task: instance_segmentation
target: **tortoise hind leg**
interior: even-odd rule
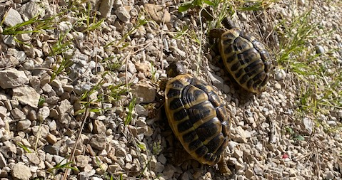
[[[224,153],[221,157],[220,161],[218,163],[219,172],[222,174],[227,175],[231,175],[232,173],[230,169],[229,169],[227,164],[225,160],[224,161],[224,156],[222,156],[226,153]]]

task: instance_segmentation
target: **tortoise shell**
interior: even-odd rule
[[[175,135],[181,143],[185,150],[196,160],[203,164],[214,165],[223,159],[221,154],[225,149],[228,143],[229,119],[227,109],[223,105],[219,97],[213,88],[202,81],[187,74],[181,74],[168,81],[166,86],[165,95],[165,107],[168,120],[170,126]]]
[[[220,34],[215,36],[220,38],[219,45],[219,50],[224,63],[226,69],[233,77],[238,84],[242,87],[248,91],[255,93],[259,93],[263,91],[269,78],[270,62],[271,59],[269,54],[264,45],[254,37],[245,33],[237,28],[234,28],[222,31],[213,30],[212,34]]]

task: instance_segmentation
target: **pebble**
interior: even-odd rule
[[[152,17],[152,19],[158,23],[164,22],[165,23],[169,23],[171,19],[170,13],[165,9],[161,6],[152,4],[144,4],[144,8],[148,14]]]
[[[99,9],[100,14],[101,12],[101,17],[104,18],[108,18],[110,16],[113,5],[115,0],[101,0],[101,1]]]
[[[27,86],[23,86],[19,87],[13,88],[13,99],[16,99],[21,103],[25,105],[26,104],[34,108],[37,108],[40,97],[40,94],[35,91],[36,90],[31,87]]]
[[[15,69],[11,68],[8,69],[0,71],[0,80],[1,78],[0,84],[1,88],[5,89],[10,88],[12,88],[22,86],[26,84],[28,84],[29,80],[24,72],[25,71],[19,71]]]
[[[119,19],[123,22],[128,22],[131,18],[130,14],[129,13],[126,9],[125,7],[121,6],[119,7],[117,7],[119,8],[115,10],[115,14],[117,15],[118,19]]]
[[[284,80],[286,76],[286,72],[282,69],[276,69],[275,72],[275,78],[277,81]]]
[[[105,149],[106,145],[106,138],[104,134],[95,134],[90,140],[90,144],[92,148],[99,150],[101,150]]]
[[[7,166],[7,162],[5,158],[1,152],[0,155],[0,168],[3,168]]]
[[[132,87],[132,92],[137,98],[137,103],[150,103],[154,101],[157,93],[155,88],[149,85],[143,83],[139,83]]]
[[[32,174],[30,168],[22,163],[18,163],[14,165],[12,169],[11,175],[15,178],[22,180],[29,180],[31,178]]]
[[[316,50],[316,54],[324,54],[325,53],[325,49],[322,47],[324,46],[318,45],[315,46]]]
[[[12,8],[10,8],[3,20],[5,25],[10,26],[14,26],[18,24],[23,22],[23,21],[19,12],[16,10]]]

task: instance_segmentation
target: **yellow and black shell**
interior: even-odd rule
[[[213,88],[202,81],[187,74],[181,74],[168,81],[166,86],[165,95],[165,107],[168,120],[172,130],[183,146],[186,151],[196,160],[203,164],[214,165],[223,159],[221,156],[226,147],[228,142],[229,120],[227,109],[223,105],[219,97]]]
[[[220,39],[219,44],[219,50],[224,63],[226,69],[233,77],[238,84],[242,87],[248,91],[255,93],[259,93],[263,91],[269,78],[269,74],[271,63],[271,58],[268,52],[263,44],[254,37],[245,33],[237,28],[233,28],[223,31],[219,36]]]

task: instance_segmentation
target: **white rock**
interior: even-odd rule
[[[18,100],[20,103],[29,105],[30,106],[35,108],[39,105],[38,104],[40,98],[40,94],[35,91],[32,87],[27,86],[23,86],[21,87],[17,87],[13,89],[13,98],[14,100]]]
[[[38,112],[38,120],[42,121],[46,119],[50,114],[50,110],[47,106],[43,106],[45,107],[40,108]]]
[[[29,80],[24,72],[25,71],[19,71],[13,68],[11,68],[1,71],[0,72],[0,76],[1,82],[0,80],[0,85],[3,89],[12,88],[16,87],[21,86],[28,83],[29,81]]]
[[[313,126],[314,124],[312,120],[308,118],[304,117],[306,118],[303,118],[303,122],[305,129],[309,132],[307,133],[311,134],[313,130]]]
[[[7,13],[6,17],[5,15],[4,18],[4,24],[8,26],[14,26],[18,24],[23,22],[23,21],[19,12],[11,8]]]
[[[11,173],[13,177],[21,180],[29,180],[32,175],[29,167],[28,167],[22,163],[18,163],[13,166],[12,171]]]

